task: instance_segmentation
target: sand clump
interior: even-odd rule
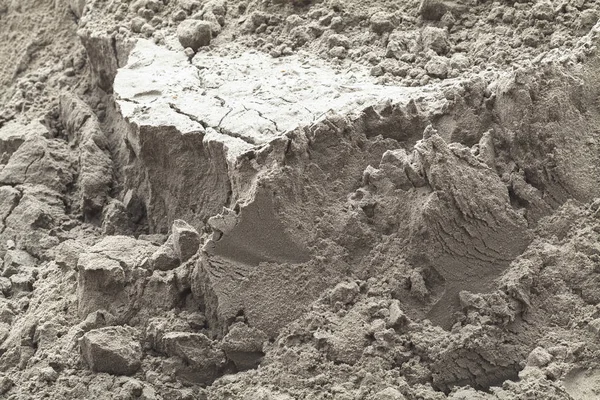
[[[600,5],[595,1],[484,2],[461,0],[385,1],[55,0],[0,1],[0,386],[0,397],[10,399],[364,399],[594,399],[600,382],[598,335],[600,331],[600,133],[598,37]]]

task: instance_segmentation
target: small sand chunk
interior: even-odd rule
[[[340,302],[343,304],[348,304],[354,301],[354,300],[359,293],[359,285],[355,282],[341,282],[333,289],[330,295],[330,301],[333,303]]]
[[[198,0],[179,0],[179,6],[184,10],[189,13],[191,13],[197,9],[201,7],[201,2]]]
[[[201,21],[192,19],[188,19],[180,23],[177,29],[177,34],[180,44],[185,48],[192,48],[195,52],[201,47],[208,46],[212,40],[211,25],[208,21]]]
[[[334,34],[328,37],[328,44],[330,48],[338,47],[342,47],[346,49],[350,49],[350,41],[348,37],[344,35],[336,34]]]
[[[187,13],[183,10],[178,10],[174,12],[173,11],[172,17],[173,21],[182,21],[186,19],[187,15]]]
[[[448,58],[441,56],[435,56],[424,66],[429,76],[443,79],[447,77],[449,70],[449,62]]]
[[[449,9],[447,5],[444,1],[436,0],[422,0],[419,9],[419,13],[423,19],[430,20],[440,20]]]
[[[552,21],[554,18],[554,11],[553,7],[551,3],[547,1],[541,1],[543,2],[536,3],[532,9],[532,15],[534,19]]]
[[[389,307],[389,315],[386,323],[387,327],[395,328],[400,327],[404,325],[408,322],[408,319],[400,307],[400,302],[397,300],[393,300]]]
[[[173,246],[176,254],[182,263],[191,258],[198,250],[200,246],[200,234],[190,225],[182,220],[175,220],[172,227]]]
[[[372,31],[380,34],[391,31],[395,28],[392,20],[392,16],[390,14],[383,12],[377,12],[371,16],[370,21],[370,26]]]
[[[174,247],[172,241],[172,237],[168,242],[164,244],[155,251],[150,258],[150,264],[152,269],[165,271],[173,269],[179,266],[179,258],[175,252]]]
[[[91,370],[95,372],[104,372],[116,375],[133,375],[141,366],[142,351],[139,343],[134,337],[136,332],[133,328],[117,326],[104,327],[106,328],[95,329],[90,331],[84,335],[80,343],[82,356],[85,361]]]
[[[332,57],[342,59],[346,58],[347,54],[347,49],[341,46],[337,46],[330,49],[329,54]]]
[[[268,337],[265,333],[258,329],[250,327],[242,323],[236,323],[230,327],[228,334],[223,338],[222,347],[226,354],[228,359],[232,360],[235,364],[238,370],[244,370],[254,368],[258,365],[264,356],[263,349],[263,343],[267,341]]]
[[[145,24],[145,20],[143,18],[139,17],[135,17],[131,20],[130,24],[131,30],[136,33],[141,33],[143,25]]]
[[[450,48],[450,44],[448,38],[448,33],[445,29],[433,27],[425,27],[421,34],[421,38],[423,46],[426,50],[430,49],[439,55],[443,55],[447,53]]]
[[[578,23],[580,28],[583,29],[588,29],[594,25],[598,20],[599,14],[598,16],[598,11],[593,9],[586,9],[588,10],[584,10],[579,14],[579,18]]]
[[[162,340],[162,346],[165,352],[170,358],[163,363],[163,369],[173,373],[176,377],[185,382],[196,384],[210,384],[221,374],[222,369],[226,362],[225,353],[218,347],[216,343],[204,335],[199,333],[179,332],[170,332],[165,334]]]
[[[527,366],[543,367],[547,365],[551,362],[553,357],[548,351],[541,347],[536,347],[529,355],[527,359]]]

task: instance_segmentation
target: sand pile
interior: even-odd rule
[[[600,388],[600,274],[600,115],[599,4],[594,1],[458,1],[112,0],[0,1],[0,397],[10,399],[382,399],[595,399]]]

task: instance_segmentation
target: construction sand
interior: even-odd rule
[[[480,1],[402,0],[0,0],[0,385],[1,399],[416,400],[600,399],[600,54],[600,2],[593,0]]]

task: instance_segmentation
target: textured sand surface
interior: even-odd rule
[[[20,399],[444,400],[595,399],[600,397],[600,75],[600,3],[594,0],[481,1],[477,0],[344,1],[332,0],[0,0],[0,398]]]

